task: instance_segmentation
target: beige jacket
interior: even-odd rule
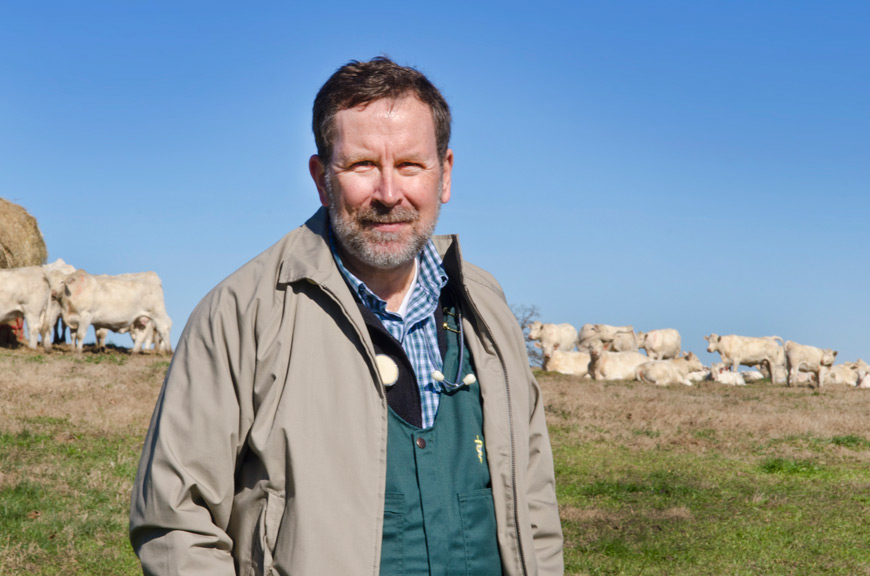
[[[387,455],[387,401],[375,364],[373,346],[360,311],[329,251],[325,209],[321,209],[307,222],[223,281],[195,308],[182,335],[153,415],[133,491],[130,524],[130,539],[146,574],[203,576],[273,574],[312,575],[378,575]],[[435,237],[448,276],[463,285],[465,333],[482,390],[485,434],[504,575],[562,574],[562,537],[554,485],[553,465],[540,390],[529,369],[523,337],[497,283],[488,273],[461,261],[456,237]]]

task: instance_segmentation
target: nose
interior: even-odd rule
[[[402,198],[402,194],[396,177],[392,170],[387,169],[380,172],[380,176],[374,190],[373,199],[385,206],[390,207],[394,206],[400,202]]]

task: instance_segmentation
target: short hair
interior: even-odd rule
[[[446,100],[426,76],[414,68],[401,66],[384,56],[378,56],[367,62],[352,60],[337,70],[320,89],[314,101],[312,124],[318,156],[327,164],[331,159],[335,135],[334,119],[339,111],[353,108],[386,98],[395,99],[411,94],[430,107],[435,128],[436,142],[439,161],[443,162],[448,148],[451,129],[451,115]]]

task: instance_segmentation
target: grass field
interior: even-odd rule
[[[763,383],[736,389],[707,383],[697,387],[658,388],[629,382],[596,382],[540,372],[554,450],[568,574],[613,575],[870,575],[870,391],[847,388],[787,388]],[[0,350],[0,575],[121,575],[142,573],[126,538],[129,495],[145,430],[168,362],[158,356],[131,356],[120,350],[76,355],[58,351],[48,355],[26,350]]]

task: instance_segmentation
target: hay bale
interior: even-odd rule
[[[32,216],[21,206],[0,198],[0,268],[9,268],[27,266],[44,265],[47,259],[47,251],[44,240],[38,226],[36,219]]]

